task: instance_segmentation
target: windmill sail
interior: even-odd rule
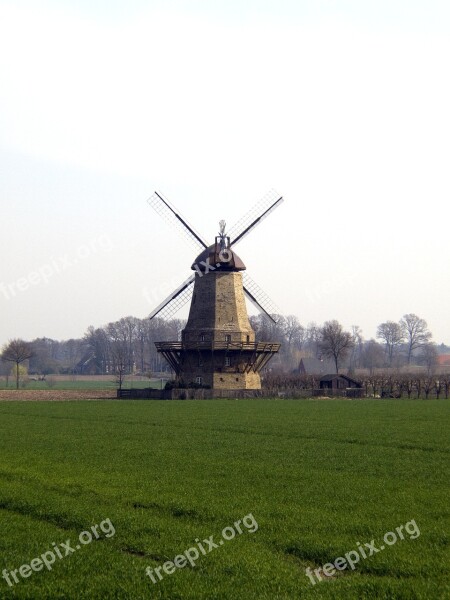
[[[170,320],[174,314],[190,300],[193,291],[192,284],[195,278],[195,273],[187,279],[177,288],[157,307],[149,314],[149,319],[153,318],[157,315],[166,320]]]
[[[257,310],[265,314],[276,324],[280,313],[278,308],[265,292],[256,284],[246,272],[243,272],[243,284],[244,292],[249,300],[253,303]]]
[[[228,235],[230,238],[232,246],[241,240],[257,225],[265,218],[276,208],[283,202],[283,197],[278,194],[274,189],[265,196],[246,214],[229,230]]]
[[[155,191],[154,193],[147,201],[152,208],[167,222],[171,225],[175,225],[191,243],[195,245],[196,249],[202,249],[207,248],[207,244],[185,219],[178,214],[176,210],[159,192]]]

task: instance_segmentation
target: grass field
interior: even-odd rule
[[[99,390],[112,389],[116,390],[118,386],[114,378],[106,376],[92,376],[88,377],[80,376],[65,376],[58,375],[54,376],[48,376],[45,381],[27,381],[25,388],[20,389],[33,390],[46,390],[50,389],[63,390]],[[140,377],[127,377],[123,384],[123,388],[143,388],[152,387],[158,389],[165,386],[166,380],[156,379],[151,379]],[[15,389],[15,380],[11,376],[7,385],[6,378],[0,378],[0,390],[11,390]]]
[[[18,583],[0,578],[0,598],[121,599],[360,599],[449,599],[449,402],[412,400],[223,400],[195,401],[0,402],[0,568],[10,573],[32,563],[35,567],[16,572]],[[365,559],[361,556],[354,569],[339,570],[313,585],[304,569],[317,569],[359,548],[380,548],[388,531],[399,539]],[[197,547],[198,559],[179,568],[173,565],[173,558]],[[56,561],[47,568],[32,560],[43,555],[49,563],[52,553]],[[151,567],[155,583],[146,574],[145,567]],[[217,548],[203,541],[212,536]],[[403,539],[395,529],[403,525]]]

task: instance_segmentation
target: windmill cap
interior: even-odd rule
[[[201,252],[195,260],[191,267],[192,270],[206,272],[217,269],[227,271],[241,271],[246,269],[246,266],[237,254],[229,248],[219,251],[217,246],[215,243]]]

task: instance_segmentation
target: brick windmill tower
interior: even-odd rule
[[[150,319],[157,315],[168,319],[192,297],[188,321],[179,341],[166,341],[156,342],[157,350],[166,358],[176,375],[177,380],[188,386],[202,386],[218,390],[257,390],[261,388],[260,371],[280,348],[280,344],[272,342],[255,342],[255,335],[248,318],[245,296],[274,322],[274,307],[268,298],[245,272],[246,267],[234,250],[234,246],[284,200],[273,192],[260,202],[226,234],[226,221],[220,221],[220,231],[213,244],[209,246],[160,194],[155,192],[148,203],[164,218],[179,225],[188,237],[202,250],[190,267],[195,272],[150,314]]]

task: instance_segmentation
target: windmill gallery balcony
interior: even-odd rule
[[[269,342],[232,342],[211,341],[179,342],[155,342],[157,351],[161,353],[169,363],[178,377],[188,361],[202,367],[209,363],[214,362],[214,369],[218,372],[229,373],[233,372],[246,373],[253,372],[258,373],[279,350],[281,344]]]

